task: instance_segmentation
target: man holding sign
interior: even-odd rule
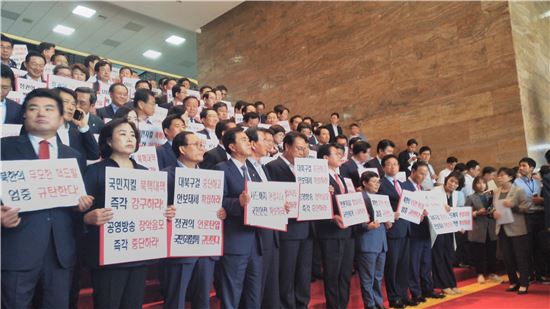
[[[247,158],[251,155],[251,147],[249,139],[241,128],[233,128],[226,131],[223,137],[223,145],[231,157],[228,161],[217,164],[214,169],[224,171],[224,193],[222,206],[227,212],[224,230],[224,255],[220,261],[221,308],[238,308],[240,304],[248,308],[261,308],[261,277],[262,269],[261,246],[256,228],[244,225],[244,207],[249,203],[250,198],[246,192],[246,181],[261,181],[260,177],[256,172],[249,169],[246,163]]]
[[[69,307],[69,294],[76,257],[74,230],[75,211],[65,205],[54,208],[27,212],[23,209],[12,208],[4,197],[1,212],[2,236],[1,240],[2,274],[2,306],[8,308],[29,308],[36,289],[43,291],[40,307],[65,308]],[[39,89],[29,92],[22,106],[24,114],[26,134],[1,139],[1,160],[42,160],[68,158],[78,158],[81,170],[85,164],[83,159],[77,151],[59,142],[56,133],[62,121],[63,105],[61,98],[49,89]],[[93,200],[92,196],[81,196],[78,201],[78,211],[86,211],[92,204]]]
[[[21,106],[13,100],[7,98],[9,92],[13,90],[15,86],[15,78],[14,74],[10,68],[2,63],[1,70],[1,83],[0,124],[22,124],[21,111]]]
[[[336,199],[336,195],[348,193],[344,180],[337,172],[341,164],[341,155],[337,147],[333,144],[326,144],[319,147],[317,153],[317,158],[327,160],[329,171],[329,190],[331,194],[334,216],[332,220],[322,220],[316,221],[316,229],[320,240],[322,256],[325,293],[327,308],[346,308],[349,301],[349,294],[355,246],[355,240],[352,236],[352,231],[351,227],[345,227]]]

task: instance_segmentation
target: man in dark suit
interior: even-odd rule
[[[0,124],[22,124],[23,120],[21,114],[21,106],[14,101],[6,98],[10,91],[14,89],[15,83],[15,77],[11,69],[7,65],[1,64],[1,82],[2,90],[1,88],[0,119]]]
[[[159,104],[159,106],[168,109],[168,110],[175,106],[182,105],[183,105],[183,99],[186,97],[187,93],[186,88],[176,84],[171,89],[173,100],[170,102]]]
[[[220,260],[220,274],[221,308],[238,308],[240,303],[246,308],[261,308],[261,281],[262,273],[261,240],[258,236],[257,228],[244,225],[244,207],[249,203],[250,199],[245,189],[247,181],[261,181],[260,177],[255,170],[249,170],[246,161],[251,154],[251,146],[248,138],[241,128],[233,128],[226,131],[223,137],[223,143],[231,158],[224,162],[219,163],[215,166],[215,170],[224,171],[224,193],[222,205],[227,214],[224,226],[224,255]]]
[[[261,308],[280,308],[279,281],[279,232],[268,229],[260,229],[258,230],[262,245],[262,287],[261,291],[262,299]],[[274,145],[272,132],[267,129],[259,128],[249,128],[246,133],[251,143],[252,155],[248,158],[247,163],[248,169],[257,173],[260,177],[262,182],[272,181],[270,175],[265,166],[260,163],[261,158],[268,155],[268,152]]]
[[[327,124],[326,126],[330,133],[330,142],[332,143],[336,141],[336,137],[343,134],[343,130],[339,124],[339,113],[335,112],[331,114],[330,119],[330,124]]]
[[[77,106],[84,112],[84,118],[88,118],[88,124],[90,128],[90,134],[99,134],[104,125],[104,121],[100,118],[94,115],[90,112],[94,107],[97,100],[97,96],[95,92],[92,88],[84,87],[80,87],[75,89]]]
[[[382,163],[382,158],[387,155],[393,154],[393,151],[395,147],[395,145],[392,140],[384,139],[380,141],[379,142],[377,146],[377,156],[369,161],[364,165],[368,168],[377,168],[380,177],[381,179],[384,175],[384,169]]]
[[[185,131],[185,124],[181,118],[177,115],[168,115],[162,122],[162,126],[167,142],[161,146],[158,146],[156,149],[157,158],[159,169],[161,170],[169,166],[176,165],[177,158],[175,153],[172,148],[172,142],[175,137],[181,132]]]
[[[409,256],[410,250],[409,246],[410,226],[408,221],[399,219],[398,205],[403,190],[401,184],[396,178],[399,168],[398,159],[394,154],[383,156],[382,163],[385,175],[381,177],[381,183],[378,194],[387,195],[389,199],[396,218],[392,228],[387,231],[388,244],[388,248],[384,278],[388,297],[390,303],[390,307],[397,308],[404,308],[409,303],[408,296],[409,263],[410,261]]]
[[[399,161],[400,171],[401,171],[405,172],[407,177],[410,176],[411,172],[411,165],[417,161],[418,154],[416,151],[417,145],[418,147],[418,142],[414,139],[409,139],[407,142],[407,149],[399,153],[398,159]]]
[[[111,103],[104,107],[96,110],[96,114],[99,118],[103,119],[107,118],[112,119],[119,108],[124,106],[128,101],[128,89],[124,84],[120,83],[113,83],[109,88],[109,92]]]
[[[363,141],[357,141],[354,145],[352,151],[353,155],[352,155],[351,159],[344,163],[340,168],[340,175],[343,177],[350,178],[352,181],[355,188],[361,187],[360,179],[359,170],[364,168],[367,161],[369,157],[369,153],[371,146],[367,142]]]
[[[343,178],[336,172],[341,163],[341,157],[340,150],[333,144],[328,144],[320,147],[317,153],[317,159],[324,159],[328,161],[329,175],[329,181],[334,215],[334,219],[315,221],[316,229],[320,243],[323,268],[323,275],[325,291],[326,304],[327,308],[347,308],[349,300],[350,286],[354,256],[355,240],[352,236],[352,227],[345,228],[337,204],[336,195],[349,193]]]
[[[295,219],[288,219],[288,231],[285,233],[280,233],[280,273],[279,283],[281,302],[282,308],[307,308],[310,300],[310,291],[311,269],[313,244],[312,243],[311,222],[307,221],[303,221],[299,222]],[[296,182],[294,167],[294,159],[307,157],[308,150],[307,137],[301,133],[295,132],[290,132],[284,137],[283,144],[284,149],[282,156],[267,164],[266,167],[273,181],[288,182]]]
[[[204,126],[204,130],[197,131],[198,134],[202,134],[203,135],[208,139],[217,139],[217,138],[215,134],[215,130],[216,126],[219,121],[218,115],[216,111],[214,109],[210,108],[204,108],[200,113],[200,117],[201,121]]]
[[[431,239],[430,234],[429,219],[423,216],[423,220],[418,224],[410,224],[411,233],[410,238],[410,256],[409,279],[409,288],[412,296],[411,303],[418,303],[425,302],[427,298],[443,298],[445,294],[435,293],[433,289],[433,281],[431,277],[432,270],[431,247]],[[428,164],[422,161],[414,162],[411,168],[411,175],[402,185],[402,189],[410,191],[422,191],[423,189],[421,185],[425,178],[429,176]]]
[[[317,143],[313,145],[314,144],[311,144],[310,149],[316,151],[321,146],[330,142],[330,129],[326,126],[321,126],[316,129],[314,133]]]
[[[40,307],[51,308],[69,308],[69,294],[76,257],[75,238],[73,233],[75,214],[73,208],[61,206],[57,208],[19,213],[20,209],[11,207],[7,198],[1,208],[2,239],[1,244],[2,276],[1,280],[2,294],[2,308],[29,308],[36,290],[42,290]],[[68,158],[77,158],[81,171],[85,166],[85,162],[77,151],[58,142],[56,133],[63,114],[63,103],[55,92],[47,89],[36,89],[27,94],[22,106],[26,130],[21,136],[1,138],[1,160],[40,160]],[[78,210],[82,212],[92,206],[93,197],[83,196],[79,198]]]
[[[228,161],[229,157],[222,142],[222,138],[224,134],[228,129],[236,127],[236,125],[233,121],[227,120],[222,120],[217,123],[215,131],[216,136],[220,142],[218,146],[206,152],[204,156],[204,160],[200,163],[200,167],[204,169],[212,169],[217,164],[224,161]]]
[[[542,193],[544,200],[545,223],[545,227],[547,230],[547,232],[550,232],[550,173],[548,173],[543,177],[542,181],[543,185]],[[548,166],[549,164],[550,166],[550,150],[548,150],[545,154],[545,158]]]

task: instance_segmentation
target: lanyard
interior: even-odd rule
[[[534,194],[535,190],[535,184],[533,179],[532,179],[529,181],[525,180],[525,178],[522,178],[523,182],[525,183],[531,194],[532,195]]]

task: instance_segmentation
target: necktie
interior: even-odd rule
[[[345,187],[344,187],[338,174],[335,174],[335,179],[338,185],[340,190],[340,194],[342,194],[346,193],[345,191]]]
[[[241,168],[243,172],[243,175],[245,179],[245,181],[249,181],[251,180],[249,175],[248,172],[246,165],[243,165]]]
[[[48,159],[50,158],[49,143],[47,140],[43,140],[39,142],[39,153],[38,155],[39,159]]]
[[[393,180],[394,184],[394,187],[400,197],[402,195],[402,191],[401,188],[396,179]]]
[[[419,191],[421,191],[422,190],[420,185],[418,184],[416,184],[418,192]]]

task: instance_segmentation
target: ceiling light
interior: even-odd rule
[[[156,59],[161,56],[162,53],[154,50],[148,50],[141,54],[145,57],[152,59]]]
[[[79,5],[71,12],[73,13],[84,17],[89,18],[95,14],[96,12],[95,10]]]
[[[65,35],[70,35],[76,30],[73,28],[62,25],[58,25],[53,28],[53,30],[54,32],[59,33]]]
[[[172,35],[165,40],[168,43],[175,45],[179,45],[186,41],[186,39],[175,35]]]

